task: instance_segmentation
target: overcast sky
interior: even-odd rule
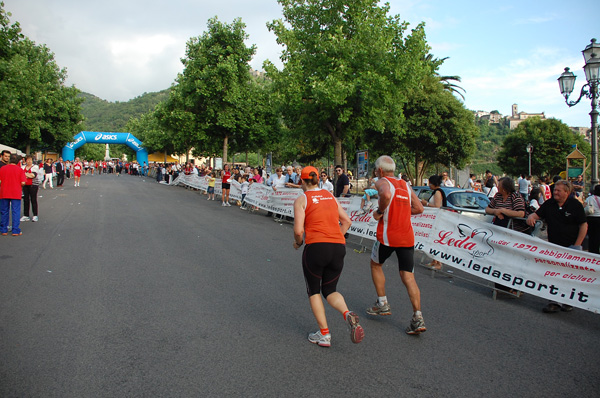
[[[517,102],[520,111],[535,113],[544,112],[573,126],[590,126],[590,100],[584,99],[574,108],[568,108],[560,94],[556,79],[567,65],[578,76],[574,94],[576,100],[585,78],[581,52],[594,36],[600,40],[600,0],[573,0],[569,2],[553,0],[505,0],[501,2],[424,0],[390,0],[391,12],[414,25],[422,21],[426,22],[427,39],[436,58],[449,57],[439,72],[445,75],[459,75],[466,90],[465,107],[474,110],[497,110],[504,115],[510,114],[512,104]],[[269,59],[279,65],[280,48],[266,26],[266,22],[283,17],[277,0],[172,0],[166,1],[144,0],[108,0],[93,2],[82,0],[4,0],[6,10],[12,13],[11,22],[19,21],[25,35],[39,44],[46,44],[54,54],[59,66],[68,68],[68,84],[73,84],[81,90],[110,101],[126,101],[147,92],[155,92],[169,87],[182,69],[181,59],[185,54],[186,42],[192,37],[202,35],[209,18],[216,16],[223,22],[231,23],[235,17],[241,17],[250,36],[247,44],[257,45],[257,52],[252,62],[252,68],[260,70],[264,60]]]

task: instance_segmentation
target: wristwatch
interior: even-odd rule
[[[379,209],[377,209],[376,212],[377,213],[381,215],[385,214]]]

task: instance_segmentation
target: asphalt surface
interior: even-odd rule
[[[234,207],[223,207],[196,191],[156,184],[153,180],[129,176],[84,176],[79,189],[68,180],[62,189],[40,190],[40,222],[22,224],[22,237],[0,237],[0,397],[289,397],[294,396],[455,397],[597,397],[600,377],[600,316],[581,310],[552,314],[542,314],[543,300],[530,296],[492,300],[491,289],[455,278],[431,277],[430,271],[417,266],[416,277],[421,290],[423,313],[429,331],[416,337],[403,333],[411,315],[410,303],[398,276],[395,257],[386,264],[387,291],[393,315],[379,318],[366,316],[364,311],[376,298],[369,271],[369,253],[357,253],[358,239],[352,238],[347,248],[345,267],[338,287],[351,309],[359,313],[366,335],[362,344],[352,344],[342,317],[326,305],[333,346],[325,349],[307,342],[306,335],[317,328],[308,303],[300,264],[302,252],[293,250],[292,225],[276,223],[261,212],[253,215]]]

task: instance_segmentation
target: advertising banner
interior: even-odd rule
[[[555,245],[536,237],[493,225],[457,212],[434,208],[426,208],[422,214],[412,216],[412,224],[415,237],[415,249],[423,252],[431,258],[480,278],[530,294],[597,313],[600,311],[600,256]],[[254,183],[250,187],[245,200],[249,204],[274,213],[293,217],[293,202],[303,190],[292,188],[286,188],[276,191],[266,185]],[[337,198],[353,222],[348,233],[375,241],[377,224],[372,215],[378,202],[365,214],[359,214],[361,197]],[[208,185],[202,176],[181,176],[173,183],[192,186],[206,191]],[[241,192],[239,183],[232,181],[230,199],[241,200]],[[220,180],[217,184],[220,190]]]

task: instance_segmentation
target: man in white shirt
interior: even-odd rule
[[[522,173],[518,180],[519,193],[523,198],[525,201],[525,203],[529,203],[528,197],[531,190],[531,184],[530,182],[531,176],[527,176],[527,177],[523,174]]]
[[[276,169],[276,174],[271,177],[272,179],[272,187],[275,192],[279,189],[285,188],[286,180],[286,175],[283,175],[281,167]]]
[[[329,181],[328,176],[326,172],[321,172],[321,178],[319,184],[319,188],[324,189],[333,194],[334,187],[332,183]]]

